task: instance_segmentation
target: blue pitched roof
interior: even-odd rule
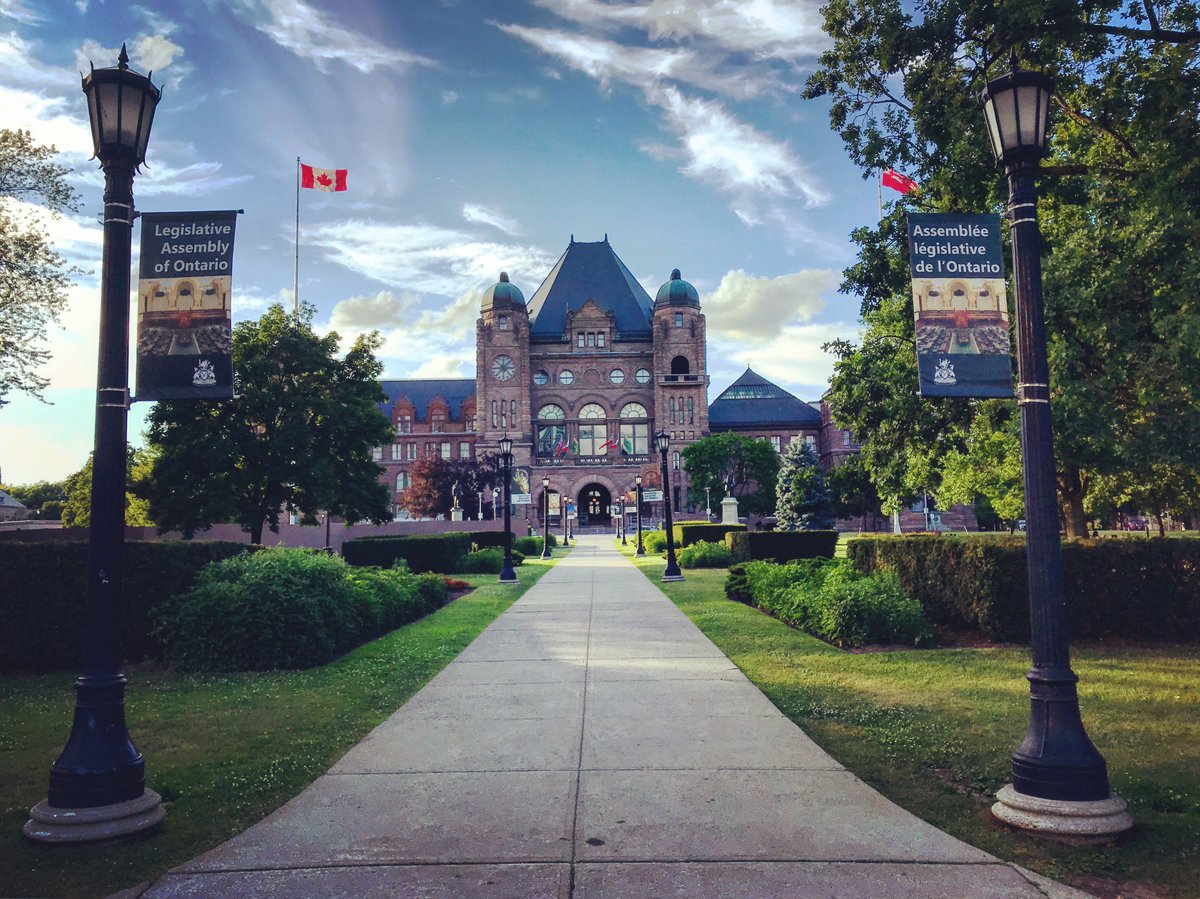
[[[817,428],[821,426],[820,412],[782,388],[754,372],[748,366],[747,371],[717,397],[709,407],[709,423],[711,431],[761,427],[777,425]]]
[[[611,248],[606,236],[602,242],[577,242],[573,239],[528,303],[531,341],[556,341],[562,339],[568,311],[578,311],[588,299],[592,299],[603,309],[614,314],[616,332],[614,339],[650,340],[653,302],[648,294]]]
[[[402,397],[407,397],[413,404],[415,418],[419,420],[427,418],[427,408],[434,398],[439,396],[447,402],[450,408],[450,421],[460,421],[462,417],[462,407],[465,400],[474,397],[476,390],[476,383],[475,379],[456,378],[452,379],[393,379],[381,380],[381,386],[387,397],[386,401],[379,404],[379,408],[390,420],[395,403]]]

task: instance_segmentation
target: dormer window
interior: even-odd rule
[[[586,333],[580,330],[577,334],[577,348],[584,348],[586,344]]]
[[[402,414],[397,416],[396,423],[396,434],[407,434],[412,432],[412,415]]]
[[[605,332],[601,331],[602,332],[597,332],[596,339],[597,343],[596,344],[598,348],[605,348]]]

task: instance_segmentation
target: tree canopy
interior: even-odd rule
[[[790,442],[783,454],[777,481],[776,511],[776,530],[786,531],[829,529],[835,525],[835,509],[826,487],[825,480],[815,453],[801,436],[795,436]]]
[[[65,179],[70,170],[55,162],[56,148],[36,144],[28,131],[0,129],[0,408],[7,403],[6,397],[16,390],[40,398],[49,381],[37,371],[51,356],[46,344],[47,327],[56,322],[66,305],[71,276],[78,273],[52,246],[43,218],[77,210],[78,196]]]
[[[705,488],[709,487],[714,503],[725,496],[726,484],[732,479],[734,496],[739,500],[741,514],[771,514],[775,505],[776,478],[779,470],[779,456],[768,441],[731,432],[722,432],[696,441],[682,450],[682,462],[690,478],[689,499],[693,506],[703,505],[705,498]]]
[[[323,510],[351,522],[365,519],[380,521],[390,518],[389,490],[378,480],[382,469],[370,459],[370,449],[391,441],[391,427],[376,405],[384,398],[378,382],[382,367],[373,353],[382,342],[376,333],[360,336],[343,358],[338,356],[339,335],[318,336],[312,329],[313,306],[304,305],[296,318],[275,304],[257,321],[240,322],[233,329],[232,350],[235,374],[235,398],[221,402],[175,401],[156,403],[148,417],[148,439],[159,454],[154,466],[151,500],[152,516],[162,530],[177,529],[189,535],[218,521],[236,521],[249,532],[252,543],[260,543],[264,524],[276,532],[284,508],[295,510],[305,523],[315,523]]]
[[[136,448],[126,444],[126,481],[125,526],[130,527],[149,527],[155,525],[150,516],[147,493],[154,460],[153,453],[145,449]],[[93,468],[93,460],[90,453],[88,460],[80,470],[68,476],[63,485],[65,497],[61,510],[61,519],[64,526],[85,528],[90,526]]]
[[[855,230],[859,261],[847,271],[842,290],[859,296],[866,333],[861,343],[838,342],[829,347],[838,355],[829,401],[836,420],[864,436],[864,459],[881,491],[893,506],[920,487],[941,490],[947,459],[957,466],[948,492],[998,495],[987,462],[998,446],[984,432],[1012,428],[1011,419],[992,411],[993,401],[916,400],[904,211],[1002,211],[1007,191],[989,148],[978,97],[986,81],[1003,73],[1011,51],[1020,65],[1045,71],[1055,79],[1050,152],[1039,180],[1047,333],[1060,507],[1069,535],[1085,532],[1087,510],[1102,503],[1098,492],[1130,476],[1166,504],[1185,504],[1198,464],[1193,448],[1200,439],[1200,316],[1200,257],[1196,252],[1200,203],[1200,33],[1195,2],[1019,0],[997,3],[978,0],[831,0],[824,13],[833,47],[822,56],[805,94],[831,100],[831,122],[866,178],[892,166],[917,179],[922,188],[895,203],[878,227]]]

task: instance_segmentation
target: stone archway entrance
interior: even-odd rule
[[[611,494],[607,487],[601,484],[593,482],[584,486],[580,492],[577,500],[578,520],[579,526],[608,526],[611,521]]]

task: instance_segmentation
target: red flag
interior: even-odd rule
[[[309,165],[301,164],[301,187],[320,190],[328,192],[343,191],[347,189],[347,169],[325,169],[315,168]]]
[[[896,190],[902,194],[906,194],[917,189],[919,185],[916,181],[909,177],[899,173],[890,168],[883,171],[882,180],[883,186]]]

